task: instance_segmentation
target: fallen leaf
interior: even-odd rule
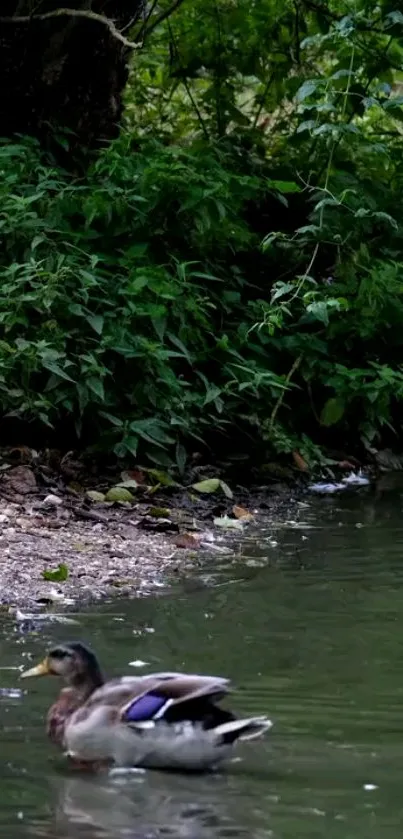
[[[163,471],[151,468],[147,470],[147,474],[156,482],[163,486],[168,487],[176,487],[180,486],[169,474]]]
[[[243,525],[241,521],[237,519],[233,519],[227,516],[224,516],[213,519],[214,525],[224,529],[232,529],[243,530]]]
[[[174,539],[174,543],[176,547],[184,549],[197,549],[200,545],[200,536],[193,533],[184,533],[179,535]]]
[[[123,487],[117,486],[113,487],[107,492],[105,497],[106,501],[115,502],[130,502],[134,500],[133,494],[127,489]]]
[[[104,493],[99,492],[95,490],[90,490],[86,492],[86,497],[90,500],[95,503],[98,502],[104,502],[106,497]]]
[[[69,492],[70,493],[76,495],[82,495],[85,491],[83,485],[76,481],[71,481],[66,487],[66,488]]]
[[[68,567],[64,563],[60,563],[56,569],[42,570],[42,576],[44,580],[54,582],[63,582],[67,580],[69,573]]]
[[[227,498],[231,499],[233,498],[233,494],[230,488],[227,483],[221,480],[220,481],[220,486]]]
[[[309,467],[307,463],[297,450],[292,451],[292,456],[295,464],[298,469],[305,472],[309,471]]]
[[[216,478],[209,478],[211,479],[206,479],[193,484],[192,483],[192,488],[196,490],[197,492],[210,494],[216,492],[220,487],[221,483],[220,479]]]
[[[150,507],[147,514],[154,518],[159,518],[159,519],[163,518],[168,519],[172,511],[168,508],[158,507]]]
[[[123,482],[130,480],[134,480],[138,486],[146,483],[146,474],[142,471],[138,469],[134,469],[132,470],[126,470],[121,473],[121,478]]]
[[[131,478],[132,479],[127,479],[123,481],[118,483],[116,486],[120,488],[134,489],[135,491],[138,487],[138,485],[137,481]]]
[[[250,521],[254,520],[254,515],[251,513],[246,509],[241,506],[234,505],[233,510],[232,510],[235,517],[240,520],[245,521]]]
[[[354,463],[348,460],[342,460],[337,463],[337,465],[340,469],[347,470],[354,470],[357,464],[358,463]]]

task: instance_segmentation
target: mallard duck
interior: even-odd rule
[[[105,682],[96,656],[82,643],[74,642],[58,645],[52,649],[41,663],[22,673],[22,678],[47,675],[60,675],[66,685],[47,714],[47,733],[52,741],[63,748],[72,762],[82,767],[92,768],[107,765],[202,771],[212,769],[228,757],[236,741],[256,738],[272,727],[272,723],[264,716],[236,720],[235,715],[215,704],[230,691],[229,680],[224,678],[171,672],[150,674],[141,677],[125,676]]]

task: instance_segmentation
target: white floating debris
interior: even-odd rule
[[[341,483],[318,482],[309,486],[310,491],[319,494],[333,494],[345,490],[346,484]]]
[[[36,623],[45,622],[54,622],[69,625],[77,625],[78,621],[74,619],[58,613],[25,613],[17,608],[15,612],[15,617],[18,622],[32,622]]]
[[[15,688],[0,688],[0,698],[13,699],[18,699],[22,698],[23,694],[23,691],[19,689]]]
[[[129,661],[129,666],[140,668],[148,665],[150,663],[139,659],[137,659],[130,662]]]
[[[368,478],[362,474],[361,470],[357,473],[351,472],[349,475],[342,479],[342,481],[345,485],[354,486],[367,486],[371,483]]]
[[[348,476],[344,477],[340,482],[317,482],[309,486],[310,491],[319,494],[332,494],[343,491],[349,487],[370,486],[370,480],[360,471],[357,473],[351,472]]]
[[[145,769],[138,767],[112,767],[108,773],[110,777],[113,777],[129,775],[143,775],[147,772]]]
[[[370,783],[369,784],[365,784],[363,785],[363,789],[367,791],[373,791],[379,788],[377,787],[379,786]]]

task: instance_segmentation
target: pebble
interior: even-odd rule
[[[53,494],[49,494],[43,500],[40,505],[41,507],[56,506],[62,505],[63,503],[62,499],[60,497]]]

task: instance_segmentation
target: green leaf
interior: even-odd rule
[[[113,502],[130,502],[134,500],[134,497],[130,490],[120,485],[117,485],[109,490],[108,491],[105,496],[106,501]]]
[[[85,380],[85,383],[90,390],[103,401],[105,400],[105,397],[103,381],[101,379],[94,377],[90,377]]]
[[[67,580],[69,575],[69,570],[67,564],[61,563],[55,569],[43,570],[42,572],[42,576],[44,580],[54,582],[63,582]]]
[[[223,517],[218,517],[213,520],[214,525],[223,529],[232,529],[242,531],[243,529],[243,522],[239,519],[231,518],[227,516],[221,516]]]
[[[179,441],[176,446],[175,453],[177,467],[180,475],[183,476],[185,470],[187,459],[187,453],[185,448]]]
[[[167,338],[182,352],[184,357],[185,357],[189,364],[193,363],[188,350],[185,346],[180,339],[171,333],[167,333]]]
[[[321,321],[326,327],[329,323],[328,307],[325,301],[314,301],[307,306],[306,311],[310,314],[317,320]]]
[[[118,417],[113,416],[113,415],[108,412],[104,411],[99,411],[99,415],[102,416],[107,419],[110,423],[116,427],[122,427],[124,423],[123,424],[123,420]]]
[[[75,384],[75,380],[66,373],[57,363],[43,359],[42,362],[44,367],[62,379],[66,380]]]
[[[301,192],[301,188],[298,184],[293,181],[269,180],[269,186],[274,188],[285,194],[292,193]]]
[[[93,502],[96,503],[104,502],[105,500],[105,494],[95,490],[90,490],[86,492],[86,497]]]
[[[100,315],[89,315],[86,319],[89,324],[99,336],[102,334],[104,323],[104,317]]]
[[[205,493],[210,494],[215,492],[220,488],[221,484],[220,479],[216,478],[210,478],[198,482],[191,485],[193,489],[200,493]]]
[[[149,476],[151,476],[155,481],[163,486],[168,487],[176,487],[180,486],[168,473],[157,469],[151,468],[145,470]]]
[[[233,498],[233,494],[230,488],[227,483],[222,480],[220,480],[220,486],[227,498],[231,499]]]
[[[403,25],[403,14],[402,12],[398,10],[394,10],[386,15],[386,22],[390,23],[392,25],[398,24]]]
[[[133,490],[137,490],[138,488],[138,484],[136,480],[134,479],[128,479],[120,482],[116,485],[117,487],[122,488]]]
[[[297,92],[296,96],[297,102],[302,102],[316,92],[318,88],[318,81],[314,80],[306,80],[302,85]]]
[[[311,131],[315,128],[317,124],[315,120],[311,119],[312,120],[305,120],[300,123],[297,127],[296,132],[297,134],[301,133],[305,131]]]
[[[328,399],[323,407],[320,418],[321,424],[327,427],[337,424],[343,417],[345,410],[345,404],[344,400],[338,397],[333,397]]]

